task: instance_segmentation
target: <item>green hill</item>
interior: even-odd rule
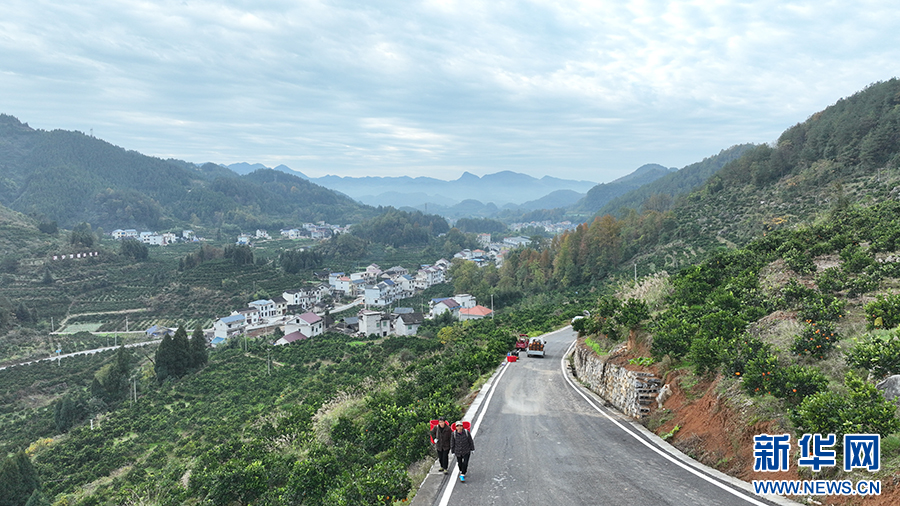
[[[570,211],[575,214],[589,215],[595,213],[612,200],[634,190],[659,179],[675,170],[656,164],[647,164],[640,167],[632,173],[628,175],[608,183],[602,183],[592,187],[581,200],[571,207]]]
[[[115,228],[148,228],[154,230],[174,229],[189,224],[194,228],[232,225],[249,230],[258,227],[296,226],[303,222],[325,220],[344,224],[375,216],[376,211],[349,198],[297,177],[269,170],[242,176],[212,164],[198,166],[179,160],[164,160],[123,149],[83,133],[59,130],[47,131],[33,129],[8,114],[0,117],[0,204],[28,215],[57,222],[61,227],[70,228],[83,221],[110,231]]]
[[[753,147],[750,143],[731,147],[701,161],[687,166],[675,172],[671,172],[609,201],[599,209],[596,214],[600,216],[607,214],[619,216],[627,209],[653,209],[659,211],[664,211],[668,210],[676,197],[689,192],[701,186],[714,174],[726,164],[742,156],[744,152]]]

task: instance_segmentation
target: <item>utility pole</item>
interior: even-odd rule
[[[495,295],[491,294],[491,311],[492,321],[494,318],[494,304],[493,300],[494,296]]]
[[[634,279],[636,285],[637,283],[637,278],[636,265],[636,261],[634,264]]]

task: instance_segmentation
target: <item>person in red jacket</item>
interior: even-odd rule
[[[460,481],[465,481],[465,475],[467,471],[470,454],[475,450],[473,438],[469,430],[465,429],[462,421],[457,421],[455,425],[456,430],[452,433],[450,450],[456,457],[460,472]]]
[[[449,454],[451,443],[452,429],[444,416],[438,418],[438,422],[431,430],[431,438],[437,453],[441,472],[445,474],[449,473]]]

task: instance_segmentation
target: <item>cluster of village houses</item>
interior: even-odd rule
[[[183,230],[180,236],[173,232],[162,233],[147,231],[140,232],[135,229],[116,229],[109,234],[115,239],[134,239],[148,245],[158,245],[163,246],[180,242],[195,242],[201,240],[195,234],[193,230]],[[291,239],[299,239],[304,238],[320,240],[328,238],[336,234],[346,232],[349,228],[320,222],[316,224],[306,222],[299,228],[280,230],[280,236]],[[241,234],[237,237],[236,244],[241,245],[249,245],[255,240],[268,240],[272,238],[266,230],[257,229],[255,234]]]
[[[414,275],[404,268],[399,266],[383,271],[375,264],[370,265],[363,271],[347,274],[341,272],[329,273],[328,282],[284,291],[280,296],[250,302],[247,308],[234,311],[229,315],[215,320],[212,330],[208,333],[213,347],[238,334],[251,337],[271,334],[277,327],[285,334],[273,344],[283,345],[313,337],[325,332],[327,323],[323,316],[328,307],[324,302],[325,297],[356,297],[355,302],[365,304],[356,317],[346,317],[332,326],[335,330],[361,336],[415,335],[426,318],[433,318],[448,312],[458,320],[477,319],[492,316],[491,309],[478,305],[473,295],[461,294],[451,297],[430,299],[428,313],[417,311],[413,308],[396,307],[391,311],[383,311],[398,301],[436,284],[445,282],[450,263],[444,258],[432,265],[422,266]]]
[[[427,314],[412,308],[399,307],[387,312],[380,310],[430,287],[446,281],[450,263],[444,258],[431,265],[423,265],[414,273],[398,265],[385,271],[373,263],[363,271],[347,274],[343,272],[327,272],[328,282],[285,291],[280,296],[250,302],[247,307],[215,320],[213,327],[207,334],[213,347],[239,334],[252,337],[270,334],[278,327],[285,335],[274,344],[287,344],[322,334],[328,324],[323,317],[328,308],[323,299],[355,298],[355,304],[362,303],[364,308],[357,315],[334,323],[334,330],[361,335],[415,335],[426,318],[433,318],[449,312],[458,320],[477,319],[492,316],[492,309],[478,305],[474,297],[465,293],[453,297],[431,299]],[[484,249],[465,249],[453,256],[482,266],[492,263],[500,267],[505,253],[512,248],[529,245],[530,240],[523,237],[509,237],[500,242],[492,242],[490,234],[478,234],[478,240]],[[180,241],[198,241],[192,230],[184,230],[180,237],[173,233],[160,234],[117,229],[110,234],[117,239],[133,238],[149,245],[165,245]],[[323,239],[341,231],[333,226],[321,224],[306,224],[300,229],[281,230],[281,236],[293,239],[304,237]],[[146,332],[157,336],[174,330],[154,326]],[[237,244],[250,244],[254,237],[244,233],[238,237]],[[256,240],[271,239],[266,230],[256,230]]]

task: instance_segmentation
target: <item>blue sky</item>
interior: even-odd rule
[[[375,2],[246,0],[229,2],[101,0],[83,1],[4,0],[0,24],[0,110],[37,128],[79,130],[140,153],[195,162],[284,164],[310,175],[424,175],[450,180],[467,171],[481,175],[505,170],[606,183],[648,162],[681,168],[740,142],[774,142],[783,130],[870,84],[900,75],[900,11],[892,1],[614,1],[469,1]]]

